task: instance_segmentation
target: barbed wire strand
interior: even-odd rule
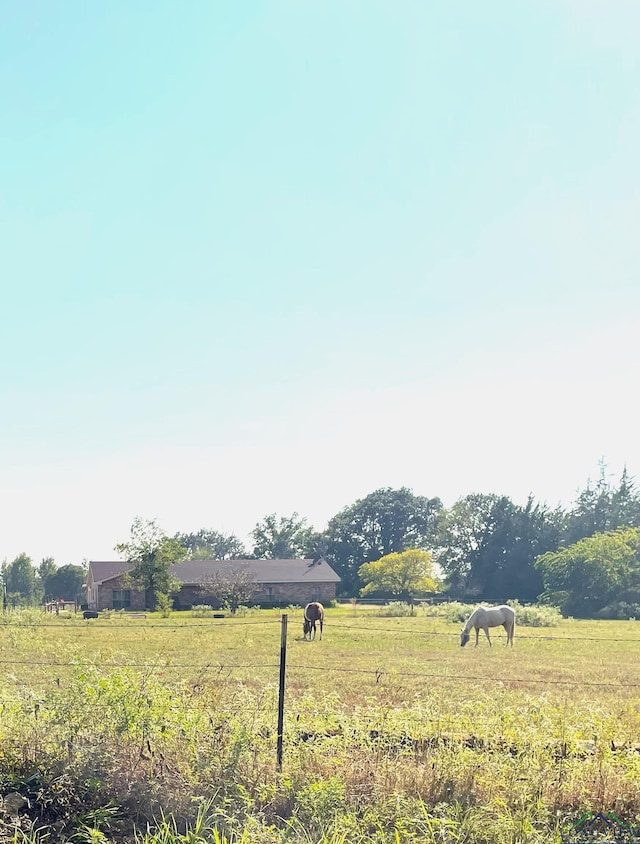
[[[436,673],[412,672],[399,672],[380,669],[354,669],[318,666],[298,666],[287,664],[287,670],[295,670],[366,674],[372,674],[379,678],[386,676],[391,676],[399,678],[411,677],[428,678],[436,678],[444,680],[470,680],[487,682],[489,680],[505,683],[536,683],[550,686],[563,685],[594,687],[633,688],[640,688],[640,683],[615,683],[593,682],[566,680],[554,680],[530,678],[505,677],[490,675],[460,675]]]
[[[11,629],[52,628],[67,631],[93,629],[150,629],[155,628],[181,630],[203,629],[221,626],[232,622],[234,627],[254,625],[280,625],[282,619],[278,618],[260,621],[242,621],[230,618],[211,621],[184,621],[180,623],[169,624],[147,623],[142,620],[131,620],[124,624],[107,622],[97,623],[95,619],[82,620],[80,627],[77,623],[71,624],[66,624],[63,619],[53,619],[49,622],[18,623],[14,624],[0,620],[0,631]]]
[[[555,680],[529,677],[525,678],[490,675],[447,674],[431,672],[415,672],[390,670],[379,667],[357,668],[343,668],[332,666],[299,665],[287,663],[287,671],[319,671],[326,673],[369,675],[375,676],[378,683],[383,677],[404,678],[417,678],[464,681],[490,681],[504,683],[537,684],[548,686],[573,686],[615,688],[640,688],[640,683],[618,683],[575,680]],[[203,671],[208,667],[219,672],[251,669],[276,670],[280,667],[275,663],[207,663],[176,663],[161,665],[154,663],[117,663],[109,662],[99,663],[78,661],[64,662],[9,660],[0,660],[0,664],[21,665],[35,665],[51,668],[76,667],[94,667],[120,669],[124,668],[143,669],[154,669],[157,674],[167,669],[178,669],[191,668]]]
[[[339,630],[356,630],[374,633],[384,632],[387,633],[400,633],[413,634],[421,636],[434,636],[459,637],[461,631],[427,631],[413,630],[398,628],[387,628],[381,627],[375,628],[338,624],[334,624],[331,629]],[[584,641],[623,642],[640,645],[640,639],[635,638],[605,637],[594,637],[580,636],[572,637],[566,636],[532,635],[516,633],[519,640],[552,641],[560,640],[567,641]],[[498,636],[495,638],[506,638],[503,636]]]

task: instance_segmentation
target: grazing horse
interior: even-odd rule
[[[477,647],[480,629],[484,630],[490,646],[492,646],[488,629],[494,627],[503,626],[507,634],[507,644],[513,646],[513,638],[515,627],[515,612],[510,606],[502,605],[494,607],[477,606],[466,622],[461,633],[461,646],[464,647],[470,639],[470,630],[475,627]]]
[[[316,623],[319,622],[320,632],[320,639],[322,639],[324,614],[324,606],[320,603],[315,601],[307,604],[304,610],[303,632],[305,640],[309,636],[310,640],[316,636]]]

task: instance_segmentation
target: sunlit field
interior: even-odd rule
[[[514,648],[505,647],[504,631],[492,631],[493,649],[484,638],[460,648],[460,624],[418,609],[415,617],[382,617],[378,609],[348,606],[327,610],[323,641],[302,639],[302,610],[288,609],[282,769],[276,763],[281,610],[258,610],[231,619],[195,618],[188,612],[134,619],[118,614],[86,622],[80,616],[49,618],[35,611],[5,615],[0,626],[0,743],[3,794],[14,790],[30,800],[15,820],[5,817],[5,836],[68,838],[99,841],[146,835],[148,839],[193,840],[194,828],[203,840],[235,842],[393,842],[416,841],[552,842],[586,811],[612,812],[631,822],[640,814],[640,622],[564,621],[555,627],[516,627]]]

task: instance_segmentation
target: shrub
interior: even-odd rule
[[[173,601],[170,595],[163,593],[156,593],[156,605],[158,610],[163,618],[168,618],[171,614],[173,607]]]
[[[0,624],[12,626],[29,626],[42,623],[46,616],[42,609],[34,607],[25,607],[0,613]]]
[[[516,624],[521,626],[542,627],[548,627],[557,626],[563,618],[557,607],[538,605],[532,605],[522,606],[516,601],[508,601],[509,605],[513,607],[516,613]]]
[[[610,604],[601,609],[595,614],[598,619],[615,620],[634,620],[640,617],[640,605],[636,603],[632,603],[624,601],[618,601]]]
[[[458,623],[464,623],[478,604],[468,604],[460,602],[452,602],[441,606],[445,609],[444,615],[447,621]]]
[[[345,787],[341,778],[337,776],[332,776],[325,780],[313,782],[307,786],[300,789],[296,796],[295,816],[303,823],[305,828],[313,828],[316,833],[320,833],[334,822],[337,815],[345,810]]]
[[[531,605],[523,606],[517,601],[508,601],[509,605],[513,607],[516,612],[516,624],[521,626],[542,627],[557,626],[562,619],[562,615],[556,607],[541,605]],[[458,602],[450,602],[437,605],[426,605],[424,609],[426,616],[444,617],[450,623],[465,623],[477,605]],[[630,616],[611,616],[617,618]]]
[[[192,606],[192,617],[206,617],[210,615],[212,608],[210,605],[206,605],[196,605]]]
[[[394,601],[380,607],[375,614],[379,616],[390,617],[402,617],[415,616],[416,612],[415,608],[405,602],[398,601]]]

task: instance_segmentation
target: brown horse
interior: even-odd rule
[[[322,639],[324,614],[324,606],[320,603],[315,601],[307,604],[304,610],[303,632],[305,640],[308,635],[310,640],[316,636],[316,623],[319,622],[320,632],[320,639]]]

